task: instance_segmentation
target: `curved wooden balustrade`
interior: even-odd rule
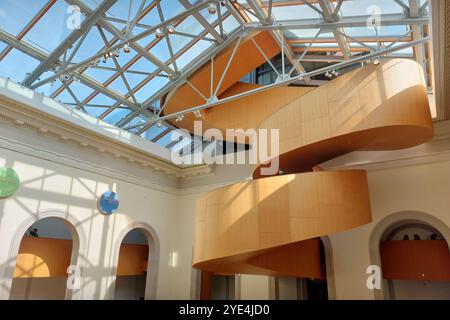
[[[271,259],[258,259],[258,257],[282,246],[334,232],[342,231],[368,223],[371,219],[369,198],[365,171],[350,171],[316,172],[279,176],[240,183],[210,192],[202,196],[197,203],[196,235],[194,249],[194,266],[204,270],[227,273],[242,273],[275,274],[279,269],[266,266]],[[308,263],[300,264],[296,274],[280,273],[286,275],[319,277],[315,274],[305,274],[303,268],[309,269],[315,260],[308,260]],[[292,262],[293,257],[284,257]],[[313,253],[303,252],[307,256]]]
[[[410,147],[423,143],[432,138],[434,132],[431,120],[427,93],[424,84],[423,73],[420,66],[412,60],[394,59],[378,66],[372,65],[351,72],[335,79],[328,84],[320,87],[304,95],[268,117],[259,125],[258,129],[278,128],[280,132],[280,168],[286,173],[294,173],[310,171],[312,167],[336,157],[357,150],[392,150]],[[258,167],[253,174],[255,178],[260,177],[260,171]]]
[[[245,37],[241,40],[240,44],[217,92],[217,97],[225,97],[245,90],[250,86],[253,88],[258,85],[240,84],[239,80],[256,68],[266,62],[265,58],[259,51],[250,37]],[[222,110],[229,106],[236,106],[235,102],[218,107],[223,111],[216,111],[215,108],[204,110],[202,118],[204,129],[213,128],[225,129],[226,128],[234,128],[228,126],[232,120],[245,119],[251,120],[253,115],[255,115],[258,109],[260,115],[263,108],[268,110],[260,118],[260,122],[274,110],[276,99],[272,99],[267,105],[261,107],[260,111],[255,103],[250,103],[252,108],[249,113],[243,108],[232,108],[239,111],[239,117],[234,117],[227,111]],[[204,104],[205,100],[189,84],[185,84],[170,94],[161,101],[161,105],[166,104],[163,114],[170,114],[187,108]],[[211,63],[207,63],[189,78],[189,82],[205,97],[211,97]],[[213,90],[215,91],[224,72],[230,57],[234,49],[234,45],[232,45],[214,57],[213,72]],[[254,40],[269,59],[280,53],[281,49],[271,35],[267,32],[262,32],[253,36]],[[169,120],[174,126],[181,127],[193,132],[193,122],[195,119],[193,114],[186,114],[182,122],[177,122],[173,119]],[[281,87],[280,96],[291,95],[293,99],[299,96],[294,93],[293,94]],[[284,100],[276,104],[279,108],[287,104],[290,100]],[[256,128],[259,123],[252,122],[252,128]],[[223,118],[225,127],[219,123]],[[298,89],[303,92],[308,91],[308,89]],[[268,95],[269,100],[274,95]],[[239,121],[235,125],[240,125]]]
[[[207,193],[198,199],[194,253],[194,268],[221,273],[248,273],[318,278],[323,277],[317,252],[317,237],[361,226],[371,222],[369,194],[365,172],[356,170],[310,172],[314,166],[338,156],[356,150],[391,150],[409,147],[425,142],[433,136],[433,127],[421,67],[415,61],[398,59],[389,61],[377,66],[373,65],[359,69],[337,78],[319,88],[303,90],[291,86],[256,94],[236,101],[227,107],[242,111],[233,118],[219,115],[226,112],[222,106],[213,108],[204,115],[208,120],[208,126],[223,128],[246,127],[257,124],[259,129],[280,129],[280,168],[286,175],[270,177],[261,176],[260,165],[255,168],[253,181],[243,182]],[[253,111],[262,100],[269,106],[253,119],[250,113],[240,124],[239,117],[249,109]],[[279,92],[289,92],[288,97],[280,97]],[[241,85],[236,85],[228,90],[239,90]]]

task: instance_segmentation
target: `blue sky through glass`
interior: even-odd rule
[[[147,58],[141,56],[132,47],[127,55],[122,50],[116,59],[120,68],[129,67],[129,73],[125,70],[117,71],[113,58],[98,62],[98,66],[88,68],[82,72],[100,85],[125,97],[130,96],[126,81],[132,89],[139,88],[133,93],[138,103],[143,103],[171,82],[166,73]],[[207,32],[205,27],[192,15],[176,23],[175,34],[167,35],[176,58],[176,67],[183,72],[195,60],[216,45],[213,35]],[[24,36],[21,40],[47,55],[51,52],[73,32],[65,25],[69,16],[67,1],[57,0],[46,13]],[[147,12],[131,32],[136,35],[162,22],[156,5],[150,0],[118,0],[106,13],[106,22],[124,33],[128,20],[135,18],[142,3]],[[0,0],[0,28],[16,37],[50,0]],[[96,91],[80,81],[68,81],[69,92],[59,79],[36,90],[74,107]],[[14,48],[0,62],[0,76],[9,78],[20,83],[39,65],[39,61]],[[105,94],[97,92],[94,98],[90,100],[82,110],[95,117],[102,117],[107,123],[116,124],[131,112]],[[370,14],[368,9],[373,5],[378,6],[381,14],[403,14],[403,8],[393,0],[347,0],[343,2],[339,14],[344,17],[355,17]],[[92,27],[78,48],[79,40],[68,49],[66,56],[70,56],[77,48],[71,63],[78,63],[105,49],[105,43],[97,27]],[[308,6],[293,1],[293,5],[275,6],[272,11],[275,20],[321,19],[319,13]],[[171,68],[176,69],[166,39],[159,40],[151,34],[136,42]],[[176,0],[164,0],[160,2],[163,19],[169,19],[184,11],[185,7]],[[224,38],[230,35],[242,25],[224,7],[220,7],[223,18],[223,25]],[[379,29],[379,37],[397,37],[405,35],[410,30],[408,25],[384,26]],[[284,31],[288,40],[312,39],[316,34],[318,29],[305,29]],[[362,27],[344,28],[344,32],[350,36],[372,38],[377,36],[373,28]],[[219,14],[209,14],[206,8],[199,13],[219,34],[222,30],[217,23]],[[163,126],[153,126],[143,134],[147,138],[152,139],[167,128]],[[108,47],[113,40],[114,44],[126,42],[125,38],[117,39],[113,34],[102,28]],[[81,0],[94,11],[102,1],[100,0]],[[311,47],[329,47],[334,48],[338,45],[334,41],[329,43],[316,43]],[[323,31],[318,38],[334,39],[334,35],[329,31]],[[395,54],[413,56],[413,50],[409,48]],[[170,143],[170,139],[166,135],[158,143],[165,146]],[[129,125],[147,121],[144,117],[133,120]],[[53,70],[41,74],[40,79],[53,75]],[[306,47],[308,43],[293,43],[291,47]],[[103,114],[112,106],[121,106],[108,114]],[[175,151],[188,142],[184,141],[174,146]],[[0,53],[8,46],[0,41]],[[360,44],[352,42],[351,47],[356,49],[361,48]],[[188,0],[193,6],[202,0]],[[376,42],[369,42],[366,44],[376,48]],[[241,4],[247,6],[246,0],[238,0]],[[253,15],[247,15],[253,21],[258,21]],[[402,0],[405,5],[409,5],[408,0]],[[311,4],[319,9],[319,4]],[[426,0],[420,0],[421,6]],[[197,37],[203,34],[203,40]],[[156,100],[155,107],[160,108]],[[388,46],[391,41],[383,43]],[[121,71],[126,80],[122,79]],[[152,73],[160,72],[159,76]]]

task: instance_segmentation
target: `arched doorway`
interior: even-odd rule
[[[69,266],[73,265],[76,269],[76,264],[78,255],[79,241],[78,235],[73,225],[66,220],[58,217],[47,217],[34,222],[26,231],[22,236],[13,274],[9,298],[15,300],[28,300],[32,299],[53,300],[71,299],[73,290],[77,289],[73,278],[69,279],[68,276]],[[78,279],[78,284],[82,279]]]
[[[155,233],[152,228],[144,224],[135,224],[126,230],[120,243],[116,249],[118,253],[115,280],[112,289],[113,300],[143,300],[156,299],[159,258],[159,243]]]
[[[380,266],[382,273],[382,289],[374,291],[377,299],[403,300],[428,299],[450,299],[450,255],[448,243],[449,228],[436,218],[423,213],[413,212],[403,212],[389,216],[380,222],[374,230],[370,240],[370,249],[372,264]]]

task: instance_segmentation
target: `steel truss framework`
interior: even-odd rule
[[[0,27],[0,40],[7,45],[0,51],[0,63],[15,50],[26,54],[40,63],[21,80],[23,85],[37,90],[51,85],[50,96],[57,99],[65,94],[73,101],[61,101],[87,113],[94,108],[95,116],[106,121],[116,113],[123,112],[123,116],[111,122],[117,126],[178,152],[188,149],[192,151],[204,142],[198,137],[177,137],[174,141],[171,134],[174,128],[167,120],[177,118],[189,112],[194,112],[277,86],[299,83],[314,85],[322,83],[311,78],[357,63],[364,63],[380,57],[387,58],[408,48],[414,48],[406,56],[417,60],[425,69],[427,78],[431,81],[428,41],[429,9],[428,0],[392,0],[398,11],[386,13],[365,11],[360,14],[346,15],[352,3],[366,1],[329,0],[170,0],[173,8],[177,7],[177,14],[168,15],[168,11],[163,8],[167,0],[104,0],[98,4],[93,0],[46,0],[43,6],[16,35]],[[214,56],[228,46],[238,47],[241,39],[259,30],[268,30],[281,48],[282,67],[277,69],[255,42],[258,51],[266,58],[267,64],[277,76],[275,83],[234,96],[223,99],[216,97],[217,89],[211,86],[211,96],[205,97],[189,80],[189,76],[206,63],[214,63]],[[80,11],[83,18],[78,29],[74,29],[49,53],[38,46],[26,40],[28,34],[41,20],[46,18],[51,10],[59,2],[63,2]],[[174,114],[162,115],[164,108],[160,103],[162,97],[186,83],[201,95],[205,103]],[[78,53],[82,51],[84,42],[94,31],[102,45],[83,58],[78,58]],[[115,16],[109,12],[123,3],[129,4],[128,16],[124,17]],[[303,11],[307,17],[283,19],[286,9]],[[376,34],[354,34],[354,30],[368,29],[373,22],[378,24],[373,29]],[[111,75],[106,80],[95,79],[91,71],[107,72]],[[404,26],[407,32],[392,34],[385,31],[394,26]],[[89,95],[80,95],[75,88],[78,82],[89,89]],[[108,104],[94,103],[97,96],[104,96],[114,102]],[[148,85],[163,82],[142,99],[142,93],[147,91]],[[306,70],[304,65],[309,62],[319,63],[315,70]],[[206,48],[190,58],[192,50],[201,44]],[[158,47],[164,47],[168,55],[164,58],[157,54]],[[135,68],[143,60],[153,68]],[[123,92],[112,87],[118,81],[122,81]],[[140,81],[131,85],[131,76],[140,76]],[[127,61],[118,58],[130,51]],[[153,25],[146,23],[148,16],[153,16]],[[228,65],[234,63],[232,53]],[[197,26],[192,30],[192,20]],[[320,63],[331,64],[324,67]],[[226,68],[220,82],[227,72]]]

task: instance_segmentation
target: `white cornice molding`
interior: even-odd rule
[[[76,142],[82,147],[91,148],[97,152],[104,154],[108,154],[113,157],[126,159],[131,163],[139,164],[170,176],[182,179],[212,174],[212,168],[207,165],[201,165],[186,167],[177,166],[170,161],[170,151],[148,141],[99,120],[72,110],[68,110],[68,107],[8,80],[0,78],[0,118],[6,119],[16,126],[25,126],[34,129],[41,134],[53,134],[65,142]],[[36,101],[44,101],[53,106],[49,107],[41,102],[39,107],[35,106]]]
[[[156,183],[144,178],[129,174],[122,171],[111,169],[75,158],[57,153],[17,141],[4,137],[0,137],[0,149],[4,149],[19,153],[36,158],[77,169],[118,180],[148,188],[177,195],[179,192],[178,188]]]

